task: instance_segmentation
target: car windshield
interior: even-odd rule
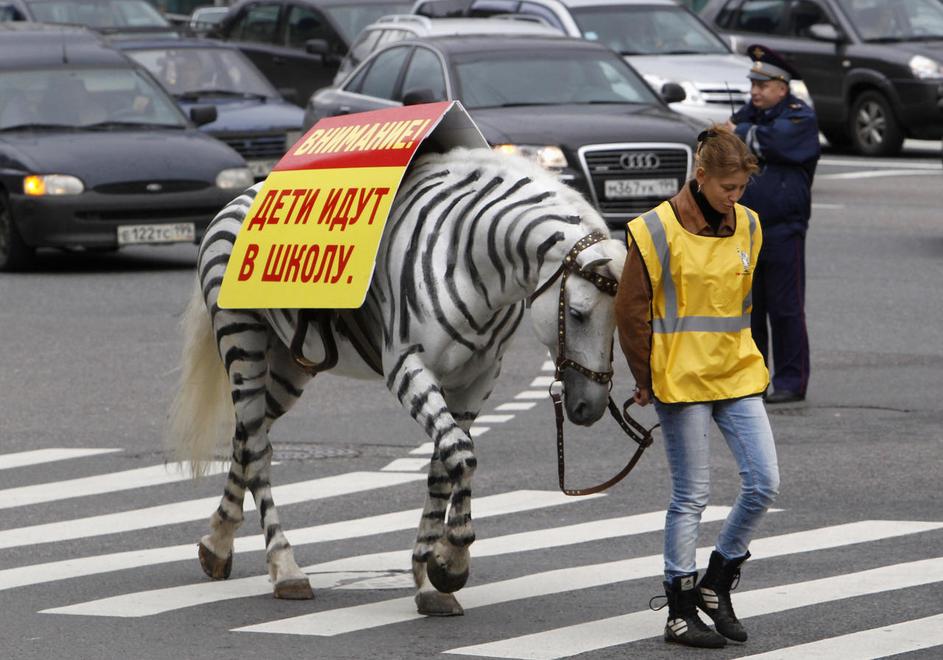
[[[322,10],[330,16],[332,21],[347,43],[350,44],[363,28],[376,21],[381,17],[391,14],[407,14],[411,13],[412,2],[390,3],[335,5],[323,6]]]
[[[888,42],[922,40],[943,40],[943,3],[938,0],[896,0],[892,2],[885,0],[839,0],[862,39],[871,42]]]
[[[652,92],[625,62],[613,54],[529,50],[480,54],[455,61],[455,69],[461,102],[469,109],[526,105],[542,105],[608,103],[657,103]]]
[[[169,47],[128,51],[129,55],[145,67],[175,96],[224,96],[270,98],[277,98],[277,91],[239,50],[219,48],[177,48]]]
[[[66,69],[7,71],[0,72],[0,131],[22,126],[85,127],[100,127],[132,125],[186,126],[185,119],[176,105],[154,82],[140,72],[132,69]]]
[[[577,7],[572,8],[573,16],[585,39],[600,42],[611,49],[624,55],[713,54],[722,54],[731,52],[726,44],[692,15],[680,7],[668,6],[628,6],[621,3],[603,6]]]
[[[32,0],[29,5],[37,21],[61,24],[80,24],[98,29],[115,28],[140,28],[169,27],[169,22],[150,4],[144,0]]]

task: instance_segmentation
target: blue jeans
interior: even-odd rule
[[[741,489],[716,541],[716,550],[728,560],[745,555],[752,536],[761,519],[778,494],[779,476],[775,446],[764,403],[759,395],[745,398],[692,404],[665,404],[655,400],[655,406],[661,425],[672,482],[672,494],[666,517],[664,545],[665,577],[669,581],[678,576],[693,573],[696,569],[695,555],[701,515],[708,502],[710,483],[710,457],[708,431],[711,418],[717,423],[738,465],[741,478]]]

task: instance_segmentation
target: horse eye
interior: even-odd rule
[[[577,310],[571,308],[569,311],[571,318],[578,322],[582,322],[584,319],[584,314]]]

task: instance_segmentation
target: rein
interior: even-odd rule
[[[645,450],[654,441],[651,434],[658,424],[648,430],[630,415],[629,408],[634,401],[630,399],[624,402],[621,413],[610,395],[608,404],[609,412],[623,431],[639,446],[624,468],[609,480],[595,486],[579,489],[565,487],[564,416],[561,375],[564,369],[572,369],[596,383],[611,386],[613,371],[595,371],[584,366],[566,356],[566,314],[565,287],[568,276],[574,274],[590,282],[601,292],[615,296],[619,284],[616,280],[600,274],[581,270],[577,263],[577,257],[584,249],[609,238],[604,232],[593,232],[577,241],[565,257],[561,265],[550,278],[537,288],[527,301],[531,304],[557,280],[561,278],[558,308],[557,352],[554,380],[548,391],[554,406],[556,425],[559,487],[564,494],[572,496],[581,496],[593,494],[609,488],[620,481],[631,472]]]

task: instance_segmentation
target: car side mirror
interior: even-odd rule
[[[665,103],[669,104],[682,101],[686,98],[686,92],[680,84],[673,82],[665,82],[661,89],[661,96]]]
[[[411,90],[405,93],[403,97],[403,105],[405,106],[436,102],[444,100],[432,90],[427,88],[420,88]]]
[[[305,52],[312,55],[320,56],[324,64],[330,66],[339,65],[341,59],[337,54],[333,52],[328,41],[324,39],[310,39],[305,42]]]
[[[843,36],[833,25],[826,23],[812,24],[808,29],[809,36],[816,40],[837,43],[843,41]]]
[[[218,117],[218,111],[216,106],[212,105],[204,105],[191,107],[189,113],[191,121],[197,126],[201,126],[215,121]]]

